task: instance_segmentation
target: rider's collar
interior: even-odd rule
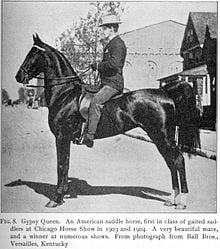
[[[108,43],[109,42],[115,38],[115,37],[119,35],[116,33],[111,35],[110,35],[108,39]]]

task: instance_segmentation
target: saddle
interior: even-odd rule
[[[99,87],[91,86],[86,86],[85,88],[84,86],[82,93],[79,98],[79,111],[84,120],[80,125],[79,123],[79,129],[73,134],[72,140],[74,144],[76,144],[81,145],[82,143],[83,134],[86,132],[88,120],[89,109],[90,103],[93,98],[95,93],[99,91]],[[123,93],[120,93],[113,97],[112,99],[116,99],[122,96],[124,92],[128,92],[129,91],[128,89],[124,89]]]
[[[79,99],[79,110],[82,117],[86,120],[88,120],[88,114],[90,103],[94,96],[94,94],[98,92],[99,91],[99,87],[95,86],[88,86],[90,87],[85,87],[84,90],[81,95]],[[122,94],[124,93],[120,93],[111,98],[112,99],[116,99],[124,95]]]

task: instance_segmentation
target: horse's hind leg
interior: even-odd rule
[[[166,163],[170,170],[171,174],[172,182],[173,194],[171,195],[171,199],[166,202],[165,201],[165,205],[176,205],[177,210],[178,209],[185,209],[186,205],[185,201],[181,202],[184,200],[179,197],[180,192],[180,188],[181,186],[181,193],[185,193],[184,194],[188,193],[188,189],[186,179],[185,164],[183,156],[176,145],[175,144],[173,139],[167,135],[167,130],[165,129],[160,129],[156,130],[152,127],[151,129],[148,129],[148,133],[152,140],[156,145],[159,151],[163,157]],[[180,186],[179,184],[178,174],[179,172],[180,180]]]
[[[174,149],[175,151],[175,161],[174,161],[178,171],[180,180],[181,188],[181,194],[179,203],[177,203],[176,209],[185,209],[186,207],[186,198],[189,191],[188,190],[187,182],[186,177],[185,162],[184,158],[182,154],[177,146],[176,145]]]
[[[186,207],[186,194],[188,193],[188,189],[186,180],[185,163],[183,156],[176,145],[168,145],[163,148],[162,149],[159,145],[158,148],[165,160],[169,168],[170,168],[173,185],[173,201],[171,198],[171,202],[175,205],[176,205],[176,209],[185,209]],[[180,194],[179,187],[181,190],[181,196]],[[180,187],[179,184],[179,179],[180,181]]]

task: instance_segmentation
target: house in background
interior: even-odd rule
[[[180,53],[183,59],[183,71],[179,73],[167,76],[159,79],[161,86],[177,80],[183,80],[192,84],[195,91],[197,100],[197,105],[201,112],[202,118],[201,126],[215,129],[216,117],[216,64],[217,42],[217,13],[203,12],[190,12],[184,34],[180,51]]]
[[[182,63],[183,59],[180,55],[180,49],[183,35],[185,29],[185,25],[170,20],[148,26],[124,33],[125,34],[120,35],[125,42],[127,49],[126,63],[123,70],[125,81],[125,87],[132,90],[143,88],[158,88],[159,86],[157,79],[166,75],[181,72],[183,68]]]
[[[202,56],[202,60],[206,61],[207,69],[210,79],[210,86],[206,86],[210,88],[210,105],[205,106],[205,110],[204,114],[206,119],[210,120],[210,122],[215,121],[216,121],[216,98],[217,78],[217,14],[215,14],[215,16],[209,20],[207,26],[206,24],[206,29],[205,38]]]

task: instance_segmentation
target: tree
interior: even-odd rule
[[[7,103],[9,99],[9,95],[7,91],[8,90],[2,89],[2,104],[3,104]]]
[[[117,2],[93,2],[89,4],[91,7],[86,17],[80,19],[79,23],[75,23],[72,28],[68,29],[62,33],[60,37],[58,37],[56,41],[57,45],[57,48],[61,50],[65,55],[70,62],[73,67],[78,71],[85,69],[86,65],[90,63],[95,60],[99,60],[101,58],[102,50],[105,40],[101,39],[101,35],[100,31],[97,27],[102,16],[108,14],[117,14],[121,16],[125,10],[125,3]]]
[[[27,102],[26,101],[25,89],[22,87],[21,86],[18,90],[18,92],[19,100],[23,103]]]

